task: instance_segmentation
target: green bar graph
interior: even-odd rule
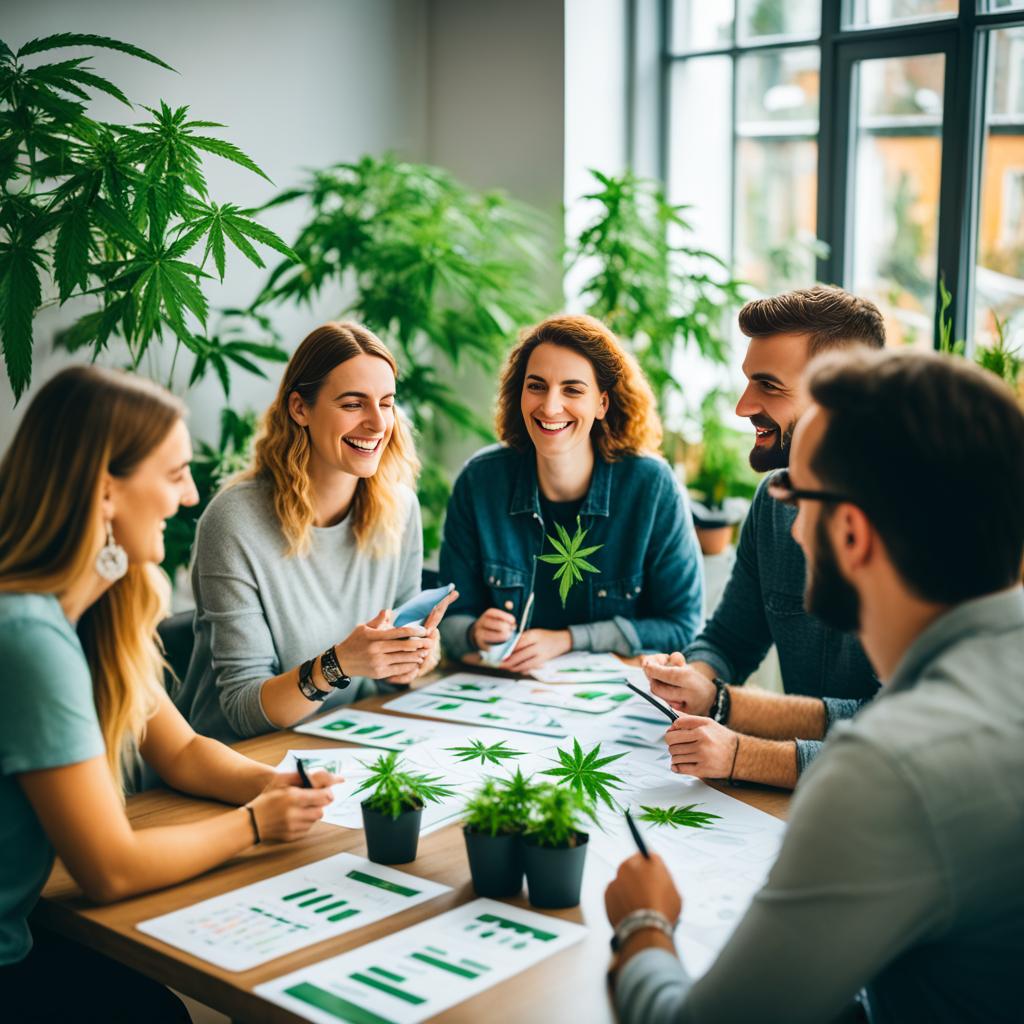
[[[420,952],[415,952],[410,954],[410,958],[427,964],[464,978],[473,979],[479,977],[479,972],[466,969]]]
[[[286,993],[296,999],[330,1014],[339,1020],[354,1024],[394,1024],[390,1020],[354,1004],[335,994],[307,982],[303,982],[285,990]]]
[[[355,908],[349,908],[331,916],[327,919],[331,922],[337,922],[346,919],[359,913],[360,911]]]
[[[420,891],[370,875],[358,870],[352,870],[347,873],[348,878],[403,896],[410,897],[418,895]]]
[[[316,892],[316,887],[310,887],[284,896],[282,899],[286,901],[297,899],[310,894]]]
[[[355,723],[350,721],[338,720],[325,724],[324,728],[331,731],[345,731],[353,728]]]
[[[423,998],[386,983],[368,975],[356,972],[348,976],[353,980],[404,1001],[412,1005],[420,1005],[427,1001]]]
[[[382,727],[379,725],[369,725],[356,730],[354,734],[357,735],[365,735],[379,731]]]
[[[480,914],[476,920],[486,924],[494,924],[503,929],[510,929],[517,933],[528,935],[545,942],[558,938],[555,934],[542,931],[527,925],[522,924],[491,914]]]
[[[304,900],[297,905],[302,908],[304,908],[332,898],[330,893],[324,893],[305,900]]]
[[[402,976],[376,966],[372,966],[367,970],[396,982],[404,982],[406,979]]]

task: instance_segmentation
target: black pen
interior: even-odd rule
[[[302,788],[314,788],[309,777],[304,761],[300,758],[296,756],[295,759],[298,773],[301,780]]]
[[[649,852],[638,829],[635,824],[627,807],[624,812],[626,821],[631,833],[640,853],[645,859],[649,860],[650,856]]]
[[[655,697],[641,689],[631,682],[627,682],[627,686],[649,703],[655,707],[668,717],[672,721],[677,720],[679,716],[673,709],[662,703]]]

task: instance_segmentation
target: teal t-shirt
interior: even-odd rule
[[[78,763],[106,753],[94,704],[90,672],[79,639],[54,595],[0,593],[0,794],[0,948],[0,965],[21,961],[32,947],[27,918],[37,901],[54,861],[54,850],[16,778],[21,773]]]

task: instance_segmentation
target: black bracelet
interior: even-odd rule
[[[343,689],[350,685],[351,677],[346,674],[340,665],[334,646],[332,644],[320,657],[321,671],[326,682],[332,687],[338,689]]]
[[[716,688],[716,695],[709,716],[715,721],[721,724],[727,724],[731,709],[731,698],[728,686],[725,682],[716,677],[713,681]]]
[[[328,695],[328,691],[321,690],[313,683],[312,678],[314,658],[302,663],[298,671],[298,687],[303,696],[311,702],[322,702]]]
[[[261,838],[254,810],[251,804],[244,805],[244,807],[248,812],[254,836],[254,841],[257,845],[261,843]]]

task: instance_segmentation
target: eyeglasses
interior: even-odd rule
[[[792,486],[790,474],[788,469],[783,469],[775,473],[767,487],[768,492],[771,497],[783,504],[796,508],[800,500],[815,500],[825,502],[842,502],[857,503],[850,497],[833,491],[799,489]]]

